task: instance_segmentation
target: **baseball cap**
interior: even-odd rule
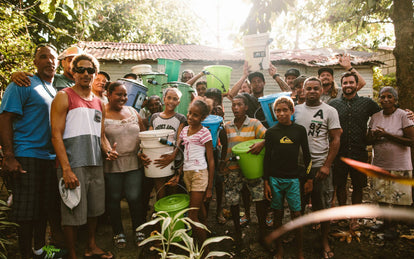
[[[327,67],[323,67],[319,69],[318,72],[318,76],[322,75],[321,74],[321,73],[326,72],[330,73],[333,77],[334,73],[334,72],[332,68]]]
[[[264,75],[260,72],[252,72],[254,73],[250,73],[248,76],[249,81],[251,82],[253,78],[258,77],[262,79],[263,81],[264,82],[265,82]]]
[[[76,46],[72,46],[63,51],[58,57],[59,60],[62,60],[66,58],[67,57],[80,55],[85,53],[82,49]]]
[[[290,68],[286,71],[285,76],[286,78],[288,75],[292,75],[298,77],[300,76],[300,71],[298,69],[292,68]]]
[[[74,208],[79,204],[81,197],[81,190],[80,185],[73,189],[66,188],[64,183],[63,176],[59,181],[59,190],[61,198],[63,202],[68,208],[72,210]]]

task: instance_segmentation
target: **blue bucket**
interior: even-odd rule
[[[202,125],[207,128],[208,128],[212,136],[213,148],[216,148],[218,141],[218,134],[220,126],[223,120],[224,119],[220,116],[214,115],[208,115],[204,121],[202,121]]]
[[[118,79],[118,82],[123,83],[121,84],[125,85],[127,91],[128,99],[125,105],[134,107],[138,112],[140,110],[143,103],[147,95],[148,88],[145,86],[139,83],[138,81],[130,79]]]
[[[277,98],[281,97],[282,96],[289,96],[290,98],[291,92],[280,92],[282,93],[278,93],[265,96],[258,98],[259,101],[263,110],[266,120],[269,126],[270,127],[274,126],[278,122],[273,109],[273,104]]]

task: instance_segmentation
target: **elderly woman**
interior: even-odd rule
[[[373,115],[369,123],[368,139],[373,145],[373,157],[372,164],[389,171],[391,174],[404,177],[412,177],[412,167],[410,146],[414,144],[414,123],[408,119],[407,114],[404,110],[397,108],[398,95],[395,89],[391,87],[383,87],[379,93],[379,101],[383,110]],[[391,205],[411,205],[412,201],[412,193],[411,186],[405,185],[390,181],[386,181],[381,179],[375,179],[373,185],[379,203]],[[387,228],[390,235],[395,237],[395,232]],[[389,227],[389,222],[386,221],[385,227]]]
[[[135,234],[135,241],[137,244],[145,238],[142,232],[134,233],[136,228],[143,223],[142,194],[141,188],[143,177],[143,168],[137,156],[139,148],[139,132],[144,130],[142,120],[135,109],[125,106],[127,99],[127,93],[126,88],[121,82],[113,82],[108,87],[108,102],[105,107],[106,116],[105,123],[105,133],[111,145],[115,147],[119,157],[113,161],[106,160],[104,166],[107,202],[107,210],[109,214],[114,235],[113,239],[114,245],[118,248],[124,248],[126,245],[126,238],[121,219],[121,212],[120,203],[124,193],[128,203],[132,224],[133,233]]]

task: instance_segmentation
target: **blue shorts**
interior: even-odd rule
[[[278,210],[284,210],[284,197],[287,201],[291,211],[301,211],[300,183],[298,179],[286,179],[282,178],[270,177],[269,180],[269,184],[271,188],[272,193],[271,208]]]

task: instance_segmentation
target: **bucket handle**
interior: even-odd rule
[[[167,186],[167,184],[165,184],[157,190],[155,198],[156,197],[158,197],[158,194],[161,189]],[[177,186],[181,187],[184,191],[186,191],[187,194],[189,194],[187,189],[182,185],[181,184],[177,184]]]

